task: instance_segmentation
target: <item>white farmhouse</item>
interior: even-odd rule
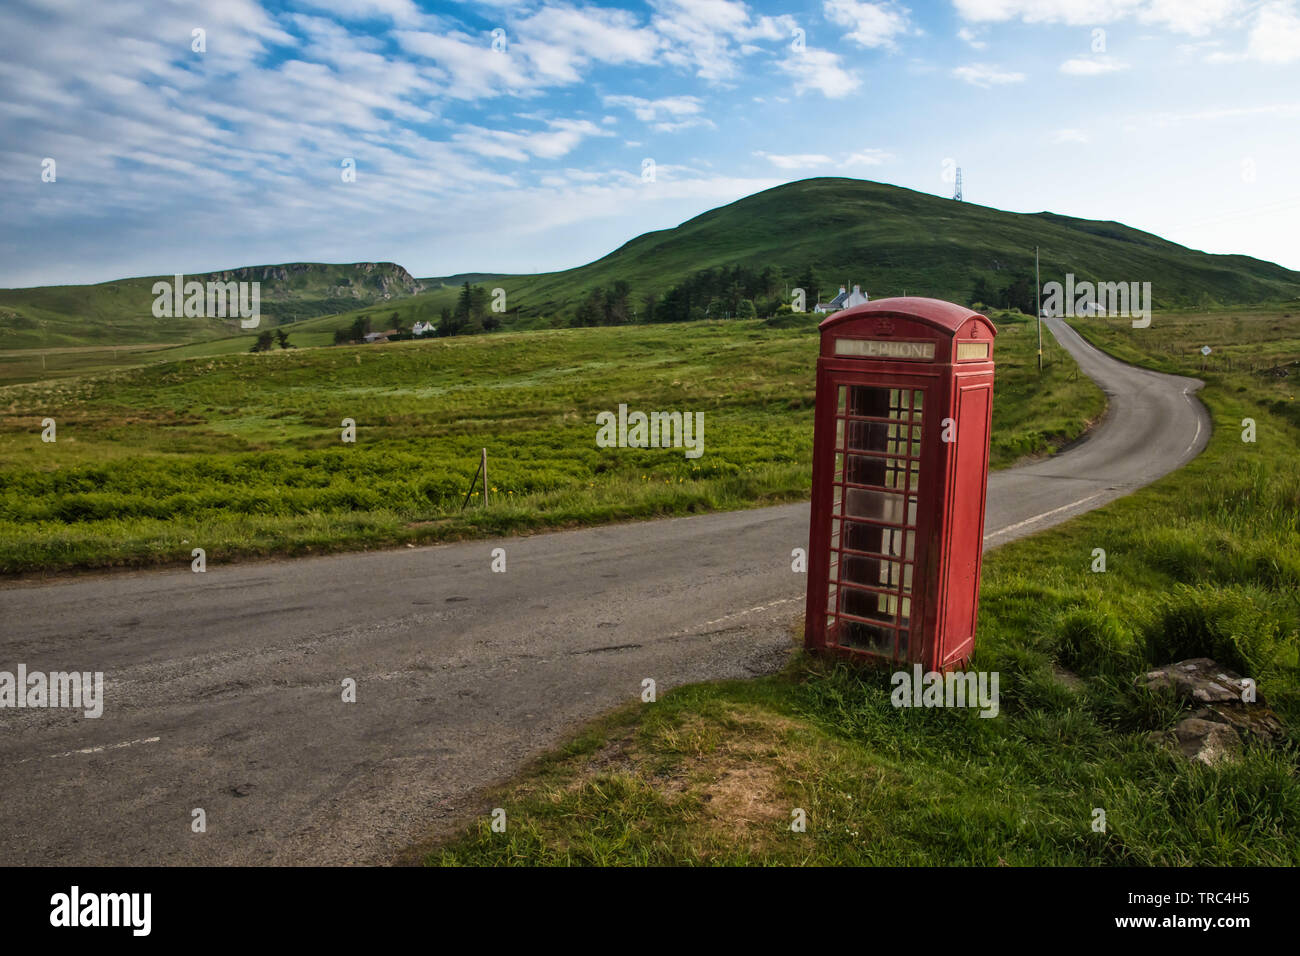
[[[851,292],[847,292],[844,286],[840,286],[838,295],[826,303],[817,303],[814,308],[815,313],[831,313],[867,303],[870,297],[861,291],[860,286],[855,284]]]

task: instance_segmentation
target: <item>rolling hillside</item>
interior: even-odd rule
[[[1077,219],[1050,213],[1020,214],[942,198],[894,186],[843,178],[816,178],[776,187],[702,214],[674,228],[641,235],[601,259],[573,269],[536,275],[475,274],[423,280],[429,290],[393,306],[366,308],[338,317],[321,317],[302,326],[303,332],[322,332],[347,324],[360,313],[386,323],[394,310],[407,326],[416,319],[436,320],[441,307],[453,307],[460,281],[505,288],[510,311],[504,318],[506,327],[533,328],[568,325],[579,302],[592,290],[622,280],[630,285],[635,304],[650,294],[660,295],[699,270],[723,266],[780,267],[789,278],[811,268],[828,296],[840,284],[858,283],[874,298],[906,293],[969,302],[980,277],[997,288],[1022,275],[1033,281],[1033,247],[1040,246],[1042,281],[1063,280],[1066,272],[1091,281],[1150,281],[1156,308],[1195,308],[1283,301],[1300,298],[1300,273],[1247,256],[1205,254],[1118,223]]]
[[[263,311],[272,324],[292,323],[298,345],[322,345],[358,315],[368,315],[379,329],[420,320],[437,321],[441,308],[453,306],[463,281],[507,290],[506,327],[520,329],[568,326],[579,303],[593,290],[621,280],[630,286],[633,306],[664,292],[701,270],[723,266],[778,267],[789,280],[811,269],[826,297],[840,284],[857,283],[874,298],[906,293],[969,302],[979,279],[1001,288],[1015,278],[1033,278],[1033,247],[1040,246],[1043,282],[1073,274],[1082,281],[1150,281],[1156,308],[1195,308],[1286,301],[1300,297],[1300,274],[1248,256],[1204,254],[1118,223],[1077,219],[1050,213],[1012,213],[873,182],[841,178],[817,178],[779,186],[704,213],[676,227],[639,236],[599,260],[572,269],[536,275],[463,274],[417,280],[395,263],[338,265],[304,264],[252,267],[212,276],[262,280]],[[175,342],[182,355],[209,354],[247,349],[248,338],[232,323],[198,319],[155,320],[150,313],[152,279],[131,279],[97,285],[0,290],[0,349]]]
[[[173,280],[171,275],[118,280],[94,285],[0,289],[0,350],[10,349],[196,342],[226,337],[238,332],[237,321],[194,318],[155,318],[152,313],[154,282]],[[346,264],[290,263],[186,275],[186,281],[260,281],[261,309],[265,325],[282,324],[409,296],[426,287],[395,263],[362,263]]]
[[[894,186],[844,178],[817,178],[779,186],[707,212],[675,228],[641,235],[601,259],[576,269],[536,276],[502,277],[499,282],[528,313],[556,313],[572,308],[587,290],[623,279],[639,294],[661,292],[695,271],[724,265],[781,266],[789,276],[810,267],[829,284],[858,283],[874,298],[911,293],[967,302],[978,277],[1005,284],[1015,274],[1033,275],[1033,247],[1040,246],[1043,281],[1062,278],[1067,271],[1082,279],[1110,281],[1152,281],[1155,303],[1161,307],[1236,304],[1300,297],[1300,274],[1248,256],[1207,255],[1114,222],[1083,220],[1048,213],[1018,214],[942,198]]]

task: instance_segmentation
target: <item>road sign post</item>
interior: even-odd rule
[[[1035,252],[1035,291],[1036,317],[1038,341],[1037,352],[1037,362],[1038,372],[1041,377],[1043,367],[1043,359],[1041,325],[1042,312],[1041,303],[1041,286],[1039,266],[1039,251],[1037,246]]]

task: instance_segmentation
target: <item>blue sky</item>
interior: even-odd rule
[[[533,272],[578,266],[631,239],[770,186],[815,175],[852,175],[950,196],[952,166],[962,166],[966,200],[1001,208],[1117,220],[1207,252],[1243,252],[1300,270],[1300,8],[1295,0],[974,0],[916,3],[851,0],[651,0],[622,3],[372,0],[113,0],[6,0],[0,18],[0,286],[92,282],[132,275],[187,273],[265,262],[394,260],[421,277],[469,271]],[[355,181],[341,176],[344,159],[355,160]],[[45,159],[54,159],[54,182],[41,179]]]

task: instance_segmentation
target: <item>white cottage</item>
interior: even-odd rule
[[[852,286],[852,291],[848,292],[844,286],[840,286],[838,295],[826,303],[817,303],[814,308],[815,313],[831,313],[867,303],[870,297],[861,291],[860,286],[856,284]]]

